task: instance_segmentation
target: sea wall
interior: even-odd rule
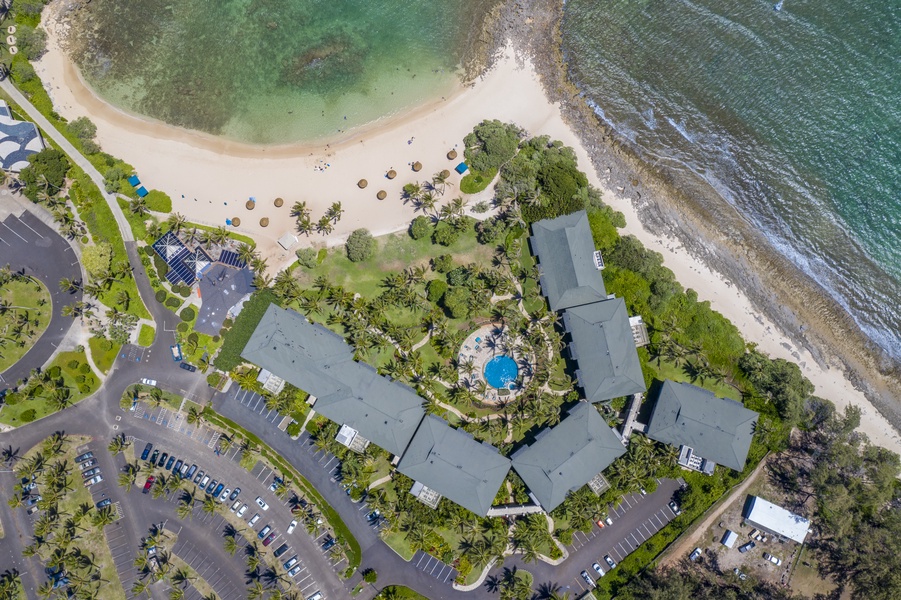
[[[497,19],[486,22],[493,24],[491,49],[501,48],[508,38],[513,40],[519,50],[531,58],[539,73],[547,95],[560,105],[564,117],[592,156],[594,170],[615,190],[634,204],[644,227],[654,234],[677,240],[696,258],[728,279],[749,297],[754,306],[776,324],[796,345],[805,348],[823,366],[840,369],[866,395],[897,430],[901,431],[901,366],[864,335],[848,313],[812,279],[774,249],[769,241],[703,180],[643,156],[642,150],[601,121],[569,77],[562,46],[561,25],[566,4],[561,0],[508,0]]]

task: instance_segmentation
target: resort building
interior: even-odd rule
[[[744,506],[743,514],[746,524],[750,525],[783,539],[789,539],[803,544],[809,531],[810,521],[785,509],[758,497],[749,495]]]
[[[608,299],[600,271],[603,267],[603,261],[595,247],[586,211],[581,211],[553,219],[536,222],[532,226],[532,234],[529,240],[532,253],[537,257],[542,291],[547,298],[551,311],[558,311]]]
[[[410,492],[430,506],[435,507],[442,496],[483,517],[487,514],[510,469],[510,460],[500,454],[495,447],[487,443],[476,441],[468,432],[450,427],[445,421],[433,415],[427,415],[423,420],[409,446],[397,466],[397,470],[416,481]]]
[[[4,171],[19,172],[30,164],[28,157],[43,150],[45,146],[39,131],[35,124],[30,122],[19,121],[13,118],[8,104],[0,99],[0,166]]]
[[[512,465],[530,491],[530,496],[548,513],[562,503],[567,494],[595,481],[604,482],[601,472],[626,451],[619,436],[613,432],[594,406],[585,402],[578,402],[558,425],[540,432],[533,443],[518,450],[512,457]],[[605,490],[605,485],[594,485],[593,489],[597,492]]]
[[[648,438],[680,448],[679,463],[683,467],[712,475],[717,463],[738,471],[743,470],[759,415],[736,401],[717,397],[711,392],[687,383],[679,383],[667,380],[661,387],[646,430]]]
[[[563,314],[563,323],[571,338],[569,349],[570,356],[578,365],[576,377],[586,399],[590,402],[599,402],[643,392],[646,388],[628,315],[624,300],[619,297],[567,309]]]

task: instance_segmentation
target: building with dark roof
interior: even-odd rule
[[[644,392],[646,388],[624,299],[614,298],[567,309],[563,314],[563,322],[572,340],[569,347],[570,356],[578,363],[576,377],[587,401],[598,402]]]
[[[532,444],[519,449],[512,457],[512,465],[528,488],[531,494],[544,510],[549,512],[562,503],[569,492],[577,490],[594,479],[617,458],[625,453],[625,448],[620,437],[612,431],[595,407],[585,402],[579,402],[559,424],[552,428],[543,430]]]
[[[253,285],[254,277],[252,272],[248,269],[232,269],[217,263],[199,280],[199,294],[202,302],[194,328],[198,332],[213,336],[218,334],[222,327],[222,323],[229,315],[230,311],[255,289]]]
[[[717,397],[711,392],[687,383],[680,383],[666,380],[661,387],[647,427],[647,437],[680,448],[679,465],[710,474],[718,463],[738,471],[743,471],[759,415],[736,401]]]
[[[398,471],[411,478],[418,484],[410,491],[434,507],[441,495],[482,517],[487,514],[510,468],[510,460],[500,454],[496,448],[487,443],[479,442],[464,430],[452,428],[444,420],[428,414],[423,420],[397,467]]]
[[[13,118],[8,104],[0,99],[0,166],[4,171],[19,172],[30,164],[28,157],[43,150],[45,146],[37,126],[32,122],[20,121]]]
[[[538,258],[541,288],[548,300],[551,310],[556,311],[604,300],[607,296],[601,272],[603,261],[595,247],[586,211],[580,211],[553,219],[539,221],[532,225],[532,234],[529,240],[533,254]]]

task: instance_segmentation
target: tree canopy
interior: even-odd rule
[[[64,153],[54,148],[45,148],[45,149],[29,157],[30,164],[21,171],[20,178],[25,185],[24,194],[33,201],[37,201],[39,197],[38,193],[46,185],[48,194],[54,195],[61,189],[70,166]]]
[[[346,242],[345,246],[348,258],[353,262],[361,262],[371,257],[375,250],[376,243],[371,233],[365,227],[352,232]]]
[[[503,123],[498,120],[485,120],[475,127],[472,133],[468,134],[464,139],[466,147],[464,155],[468,163],[473,169],[484,172],[493,169],[498,169],[515,155],[521,138],[524,136],[524,132],[516,125]]]

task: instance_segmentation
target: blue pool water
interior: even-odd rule
[[[488,384],[497,389],[508,388],[511,383],[515,381],[518,374],[518,367],[514,359],[506,355],[502,355],[493,358],[485,364],[484,371],[485,378]]]

